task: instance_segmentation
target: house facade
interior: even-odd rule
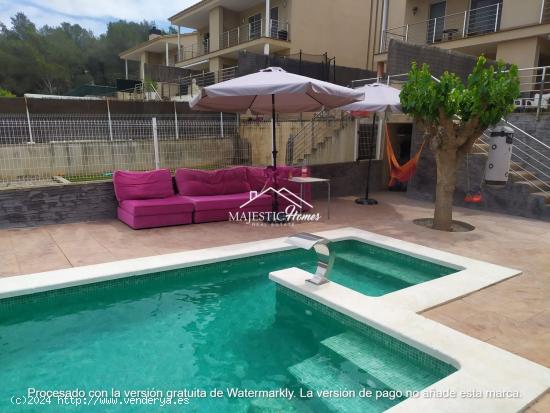
[[[151,29],[148,40],[120,53],[119,57],[125,61],[125,75],[127,80],[129,76],[128,69],[128,61],[132,61],[139,62],[139,76],[140,80],[144,80],[145,76],[145,65],[148,64],[170,66],[175,66],[178,61],[178,45],[183,48],[195,44],[198,39],[197,33],[174,34],[162,35],[159,30]]]
[[[257,53],[281,55],[292,55],[303,51],[309,54],[321,54],[326,52],[330,56],[335,56],[339,65],[364,69],[372,66],[372,57],[375,45],[380,32],[379,27],[383,0],[369,0],[363,1],[347,0],[204,0],[170,17],[170,21],[174,26],[190,28],[196,31],[198,38],[195,44],[181,47],[176,66],[198,70],[214,72],[237,65],[238,52],[247,51]]]
[[[476,56],[483,54],[490,59],[501,59],[508,63],[513,63],[522,69],[550,65],[550,0],[384,0],[387,13],[382,19],[381,40],[373,58],[377,66],[384,67],[387,57],[387,48],[391,39],[401,40],[409,43],[431,45],[444,49],[453,50]]]

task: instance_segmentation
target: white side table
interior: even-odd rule
[[[288,179],[288,181],[300,184],[300,198],[303,199],[303,184],[311,184],[323,182],[327,184],[327,220],[330,219],[330,204],[331,198],[330,181],[329,179],[313,177],[293,177]]]

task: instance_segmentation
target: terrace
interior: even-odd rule
[[[19,274],[56,270],[66,268],[170,253],[285,236],[298,232],[313,232],[352,226],[408,241],[523,270],[522,275],[424,312],[423,316],[473,337],[541,364],[550,367],[550,359],[547,351],[549,310],[547,298],[550,293],[547,277],[548,257],[550,224],[519,218],[458,208],[455,218],[468,221],[478,229],[469,233],[453,233],[437,232],[414,225],[411,219],[428,216],[432,207],[430,203],[415,201],[400,194],[376,193],[375,197],[381,201],[380,206],[365,213],[364,207],[354,204],[352,197],[342,197],[333,201],[333,213],[329,221],[297,225],[293,227],[252,227],[228,222],[134,231],[115,220],[43,226],[35,228],[0,230],[0,257],[3,264],[0,269],[1,277],[15,277]],[[550,406],[550,396],[546,396],[525,411],[532,413],[546,412]],[[324,203],[316,200],[315,206],[323,212]]]
[[[309,411],[312,401],[329,410],[357,411],[367,403],[376,411],[415,412],[424,404],[426,411],[547,411],[550,397],[543,395],[550,381],[548,345],[547,258],[549,223],[482,211],[487,205],[455,209],[454,218],[474,225],[473,232],[438,232],[412,223],[433,213],[433,204],[416,199],[425,195],[417,184],[431,174],[427,167],[430,157],[409,183],[408,194],[377,191],[372,194],[380,204],[367,206],[354,202],[369,178],[375,190],[386,186],[381,117],[363,122],[339,110],[317,112],[311,119],[279,117],[270,122],[260,117],[241,117],[222,113],[188,114],[171,101],[164,115],[119,115],[111,112],[113,101],[96,101],[97,115],[48,116],[33,114],[5,116],[0,132],[5,139],[0,148],[1,217],[0,234],[0,304],[6,304],[0,335],[7,349],[0,379],[8,383],[3,393],[20,391],[31,376],[44,386],[59,372],[51,366],[70,359],[58,383],[77,383],[83,353],[95,369],[92,373],[104,385],[112,375],[150,387],[152,380],[162,380],[161,386],[209,387],[213,376],[227,387],[265,376],[268,388],[346,388],[404,390],[464,389],[464,383],[488,390],[518,391],[521,395],[497,401],[462,398],[422,400],[407,396],[394,400],[320,398],[312,400],[266,400],[217,400],[224,407],[238,403],[244,410]],[[299,188],[320,220],[269,224],[265,221],[235,222],[230,214],[261,196],[269,181],[270,149],[279,146],[272,155],[281,166],[279,180],[289,182],[308,171],[313,176],[332,180],[335,200],[312,188],[312,200]],[[384,117],[393,138],[410,138],[408,153],[418,137],[411,128],[403,128],[403,114]],[[325,256],[287,238],[305,231],[325,238],[302,235],[301,240],[321,242]],[[503,189],[484,188],[483,196],[517,190],[524,202],[528,197],[512,181]],[[120,213],[126,201],[135,206],[135,216],[144,221],[123,220]],[[332,273],[326,284],[309,283],[317,261],[317,272]],[[247,203],[234,208],[225,201],[235,195],[245,196]],[[119,218],[134,228],[188,224],[135,231],[113,218],[118,207]],[[542,198],[532,205],[541,214],[549,211]],[[177,209],[188,197],[195,203],[192,210]],[[153,214],[138,215],[136,206],[153,209]],[[278,210],[276,196],[262,207]],[[120,171],[157,169],[143,175]],[[487,152],[470,154],[481,164]],[[193,169],[234,168],[210,173]],[[34,339],[39,325],[45,335]],[[531,136],[531,141],[548,148],[546,144]],[[179,170],[174,181],[170,171]]]

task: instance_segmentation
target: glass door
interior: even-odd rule
[[[278,34],[279,30],[279,8],[277,7],[272,7],[270,11],[270,34],[272,38],[277,39],[279,38]]]
[[[258,13],[248,18],[249,32],[249,40],[257,39],[257,38],[261,37],[262,33],[262,22],[261,13]]]
[[[499,30],[502,7],[502,0],[471,0],[471,6],[469,11],[468,26],[467,32],[469,36],[489,33],[494,32]]]
[[[427,43],[430,44],[441,41],[443,37],[443,32],[445,23],[445,19],[446,1],[435,3],[430,5],[430,9],[429,18],[427,26]]]

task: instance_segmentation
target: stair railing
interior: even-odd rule
[[[320,111],[314,115],[312,119],[305,124],[298,132],[289,138],[287,149],[286,163],[289,165],[297,165],[306,160],[308,156],[314,152],[317,145],[323,143],[325,138],[329,136],[333,136],[337,130],[345,127],[349,119],[342,116],[338,119],[332,115],[330,111]]]

